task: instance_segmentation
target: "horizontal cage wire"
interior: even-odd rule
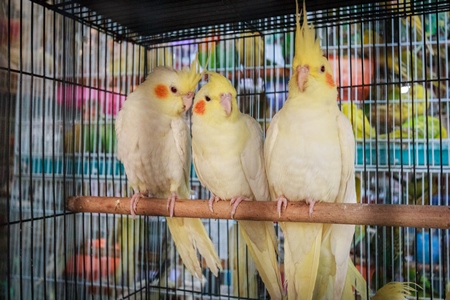
[[[76,213],[66,209],[66,199],[72,196],[130,197],[133,193],[121,163],[116,157],[115,118],[126,99],[156,66],[167,66],[178,70],[189,66],[197,54],[201,67],[225,75],[236,89],[239,109],[256,119],[265,131],[287,98],[295,47],[295,1],[195,1],[191,4],[181,1],[164,2],[48,1],[7,0],[0,4],[0,246],[5,258],[0,261],[0,299],[270,299],[235,220],[201,219],[221,259],[222,270],[216,278],[202,260],[202,278],[193,277],[184,267],[164,218],[156,216],[138,216],[134,219],[127,215],[93,212]],[[338,91],[338,105],[352,123],[356,141],[355,156],[355,179],[358,202],[368,204],[450,206],[449,123],[450,105],[450,4],[446,1],[397,1],[385,2],[307,2],[308,20],[314,24],[323,50],[333,69]],[[357,225],[349,257],[367,281],[370,295],[390,281],[410,281],[421,286],[410,299],[447,299],[450,287],[450,229]],[[190,171],[191,199],[210,199],[211,193],[201,184],[193,165]],[[278,263],[284,279],[284,235],[275,221],[279,247]],[[188,112],[186,122],[192,123]],[[204,77],[198,87],[207,82]]]

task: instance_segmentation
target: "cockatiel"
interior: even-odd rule
[[[183,118],[184,112],[190,108],[196,87],[202,75],[197,73],[198,62],[196,58],[192,63],[190,70],[176,70],[166,67],[157,67],[137,89],[129,95],[118,115],[115,126],[118,144],[117,156],[124,166],[130,186],[135,190],[130,206],[133,215],[136,208],[136,204],[141,196],[147,194],[154,197],[168,199],[167,207],[172,217],[175,201],[179,197],[186,199],[190,198],[189,180],[191,161],[191,141],[188,127]],[[221,266],[220,260],[208,235],[200,219],[186,218],[170,218],[166,221],[182,260],[191,274],[201,279],[201,269],[196,252],[197,248],[205,259],[209,268],[217,276],[218,270]]]
[[[239,61],[242,66],[251,67],[262,66],[264,63],[264,40],[259,32],[248,32],[240,34],[236,40],[236,50],[238,55]]]
[[[202,184],[210,190],[213,195],[210,200],[210,207],[212,211],[214,202],[220,200],[230,200],[232,206],[231,215],[233,216],[239,203],[245,200],[270,200],[264,167],[263,150],[263,132],[258,122],[248,115],[241,113],[238,108],[236,98],[236,90],[225,77],[217,73],[209,73],[209,82],[202,87],[195,96],[192,120],[192,146],[195,169]],[[261,277],[272,299],[282,299],[283,295],[280,274],[276,256],[277,242],[276,234],[272,222],[238,221],[241,231]]]
[[[351,124],[344,114],[339,110],[337,102],[337,89],[332,75],[333,70],[321,51],[319,39],[315,38],[314,28],[307,25],[307,15],[304,7],[302,28],[299,23],[298,4],[295,52],[293,62],[293,75],[289,82],[289,93],[288,98],[281,110],[275,115],[268,130],[265,145],[265,163],[271,197],[277,201],[279,215],[288,201],[305,201],[309,206],[309,214],[312,215],[314,204],[318,201],[338,203],[356,203],[354,164],[355,141]],[[351,242],[354,232],[354,225],[329,225],[306,223],[281,222],[280,224],[285,236],[284,245],[285,252],[284,263],[289,299],[341,299],[347,271]]]
[[[376,138],[376,131],[371,125],[368,119],[363,110],[358,108],[356,104],[349,102],[342,102],[341,106],[341,110],[347,117],[351,122],[353,126],[354,136],[355,134],[356,139],[372,138]]]

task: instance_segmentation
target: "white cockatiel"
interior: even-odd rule
[[[304,10],[302,27],[300,27],[297,6],[297,23],[293,75],[289,82],[289,96],[283,107],[274,117],[270,124],[265,143],[265,164],[272,199],[278,201],[278,213],[286,207],[287,201],[304,201],[309,204],[309,214],[312,215],[314,203],[320,201],[339,203],[356,203],[356,197],[354,177],[354,154],[355,142],[351,124],[338,108],[336,86],[332,76],[333,70],[321,50],[319,40],[315,38],[314,28],[308,26],[306,10]],[[284,263],[289,299],[340,299],[345,282],[351,242],[355,227],[351,225],[328,225],[309,223],[292,223],[286,222],[280,224],[285,236],[284,245],[285,252]]]
[[[129,95],[118,115],[115,126],[118,144],[117,156],[124,165],[128,180],[135,193],[130,204],[133,215],[140,197],[146,194],[153,197],[168,199],[168,209],[172,217],[176,198],[190,199],[189,181],[191,161],[191,142],[189,129],[183,117],[184,112],[189,109],[192,104],[195,89],[202,75],[197,73],[198,62],[196,58],[192,63],[190,70],[176,70],[166,67],[157,67],[137,89]],[[212,243],[200,219],[169,217],[166,221],[182,260],[190,273],[198,278],[202,277],[201,267],[197,255],[197,249],[204,258],[211,271],[217,276],[221,263]]]
[[[264,167],[263,150],[263,132],[259,123],[251,117],[240,112],[236,100],[236,90],[225,77],[217,73],[208,72],[210,81],[197,92],[194,102],[192,121],[192,140],[194,163],[198,176],[202,184],[210,190],[214,196],[210,200],[210,207],[212,211],[214,202],[220,200],[230,200],[232,205],[231,214],[233,216],[239,203],[244,200],[270,200]],[[272,299],[283,299],[283,289],[276,255],[277,247],[277,240],[273,222],[238,221],[241,231],[261,277]],[[245,267],[245,262],[240,266]]]

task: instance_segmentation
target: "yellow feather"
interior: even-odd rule
[[[232,262],[230,268],[232,272],[232,280],[233,294],[235,297],[258,298],[257,277],[257,270],[252,256],[248,255],[248,248],[246,243],[242,234],[242,230],[238,230],[238,224],[235,222],[229,230],[229,234],[228,238],[229,244],[229,260]]]
[[[174,195],[181,198],[189,198],[189,175],[191,163],[189,129],[183,118],[185,108],[183,101],[189,102],[198,82],[202,75],[197,73],[199,59],[195,58],[190,70],[176,70],[166,67],[157,67],[135,91],[129,95],[117,117],[115,126],[118,145],[117,156],[124,165],[129,184],[137,192],[149,192],[153,197],[170,197]],[[212,272],[217,276],[218,271],[221,267],[221,262],[207,233],[200,219],[188,218],[167,218],[167,223],[177,249],[186,267],[190,273],[198,278],[202,278],[202,271],[196,250],[203,256]],[[172,91],[171,87],[175,87],[177,91]]]
[[[240,63],[245,66],[248,67],[262,66],[264,63],[264,40],[261,35],[257,32],[249,32],[238,35],[240,36],[236,41],[236,48],[238,55]]]
[[[415,288],[410,286],[411,283],[396,282],[390,282],[377,291],[376,295],[371,299],[374,300],[404,300],[409,299],[405,296],[410,296],[412,292],[414,292],[417,290]],[[421,286],[416,285],[419,287]]]
[[[320,45],[320,40],[315,38],[315,30],[313,24],[309,25],[307,21],[307,14],[305,2],[303,4],[303,23],[301,27],[300,26],[299,19],[298,2],[296,2],[297,16],[295,48],[295,53],[293,61],[293,66],[294,70],[300,65],[302,65],[310,61],[319,61],[323,56],[323,54]]]
[[[445,300],[450,300],[450,283],[449,281],[446,288],[447,292]]]
[[[367,117],[362,110],[357,107],[356,104],[348,102],[343,102],[341,106],[342,111],[351,122],[353,127],[354,134],[357,139],[363,139],[364,137],[369,138],[375,138],[376,134],[375,129],[371,125]]]
[[[195,96],[192,120],[192,138],[194,165],[201,183],[210,190],[213,195],[223,200],[229,200],[240,195],[246,197],[250,200],[270,200],[264,166],[262,147],[263,143],[263,133],[259,123],[248,115],[242,114],[237,106],[236,91],[228,79],[218,73],[208,72],[209,82],[202,87]],[[240,230],[259,273],[272,299],[281,299],[283,294],[281,279],[276,254],[277,247],[273,222],[239,221]],[[240,268],[246,268],[245,262],[241,262]],[[241,280],[241,284],[246,284]]]

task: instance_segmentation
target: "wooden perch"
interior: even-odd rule
[[[450,206],[395,205],[383,204],[344,204],[316,203],[312,217],[308,215],[308,206],[302,202],[290,202],[279,218],[275,201],[243,201],[238,207],[234,219],[239,220],[279,221],[321,223],[331,223],[365,225],[391,226],[450,229]],[[65,205],[68,210],[74,212],[82,212],[130,214],[130,198],[106,197],[95,197],[82,196],[78,197],[70,197]],[[214,204],[214,212],[209,211],[208,200],[177,200],[174,212],[174,217],[185,217],[219,219],[231,219],[229,201],[219,201]],[[166,205],[167,199],[142,198],[138,201],[136,215],[168,216]]]

